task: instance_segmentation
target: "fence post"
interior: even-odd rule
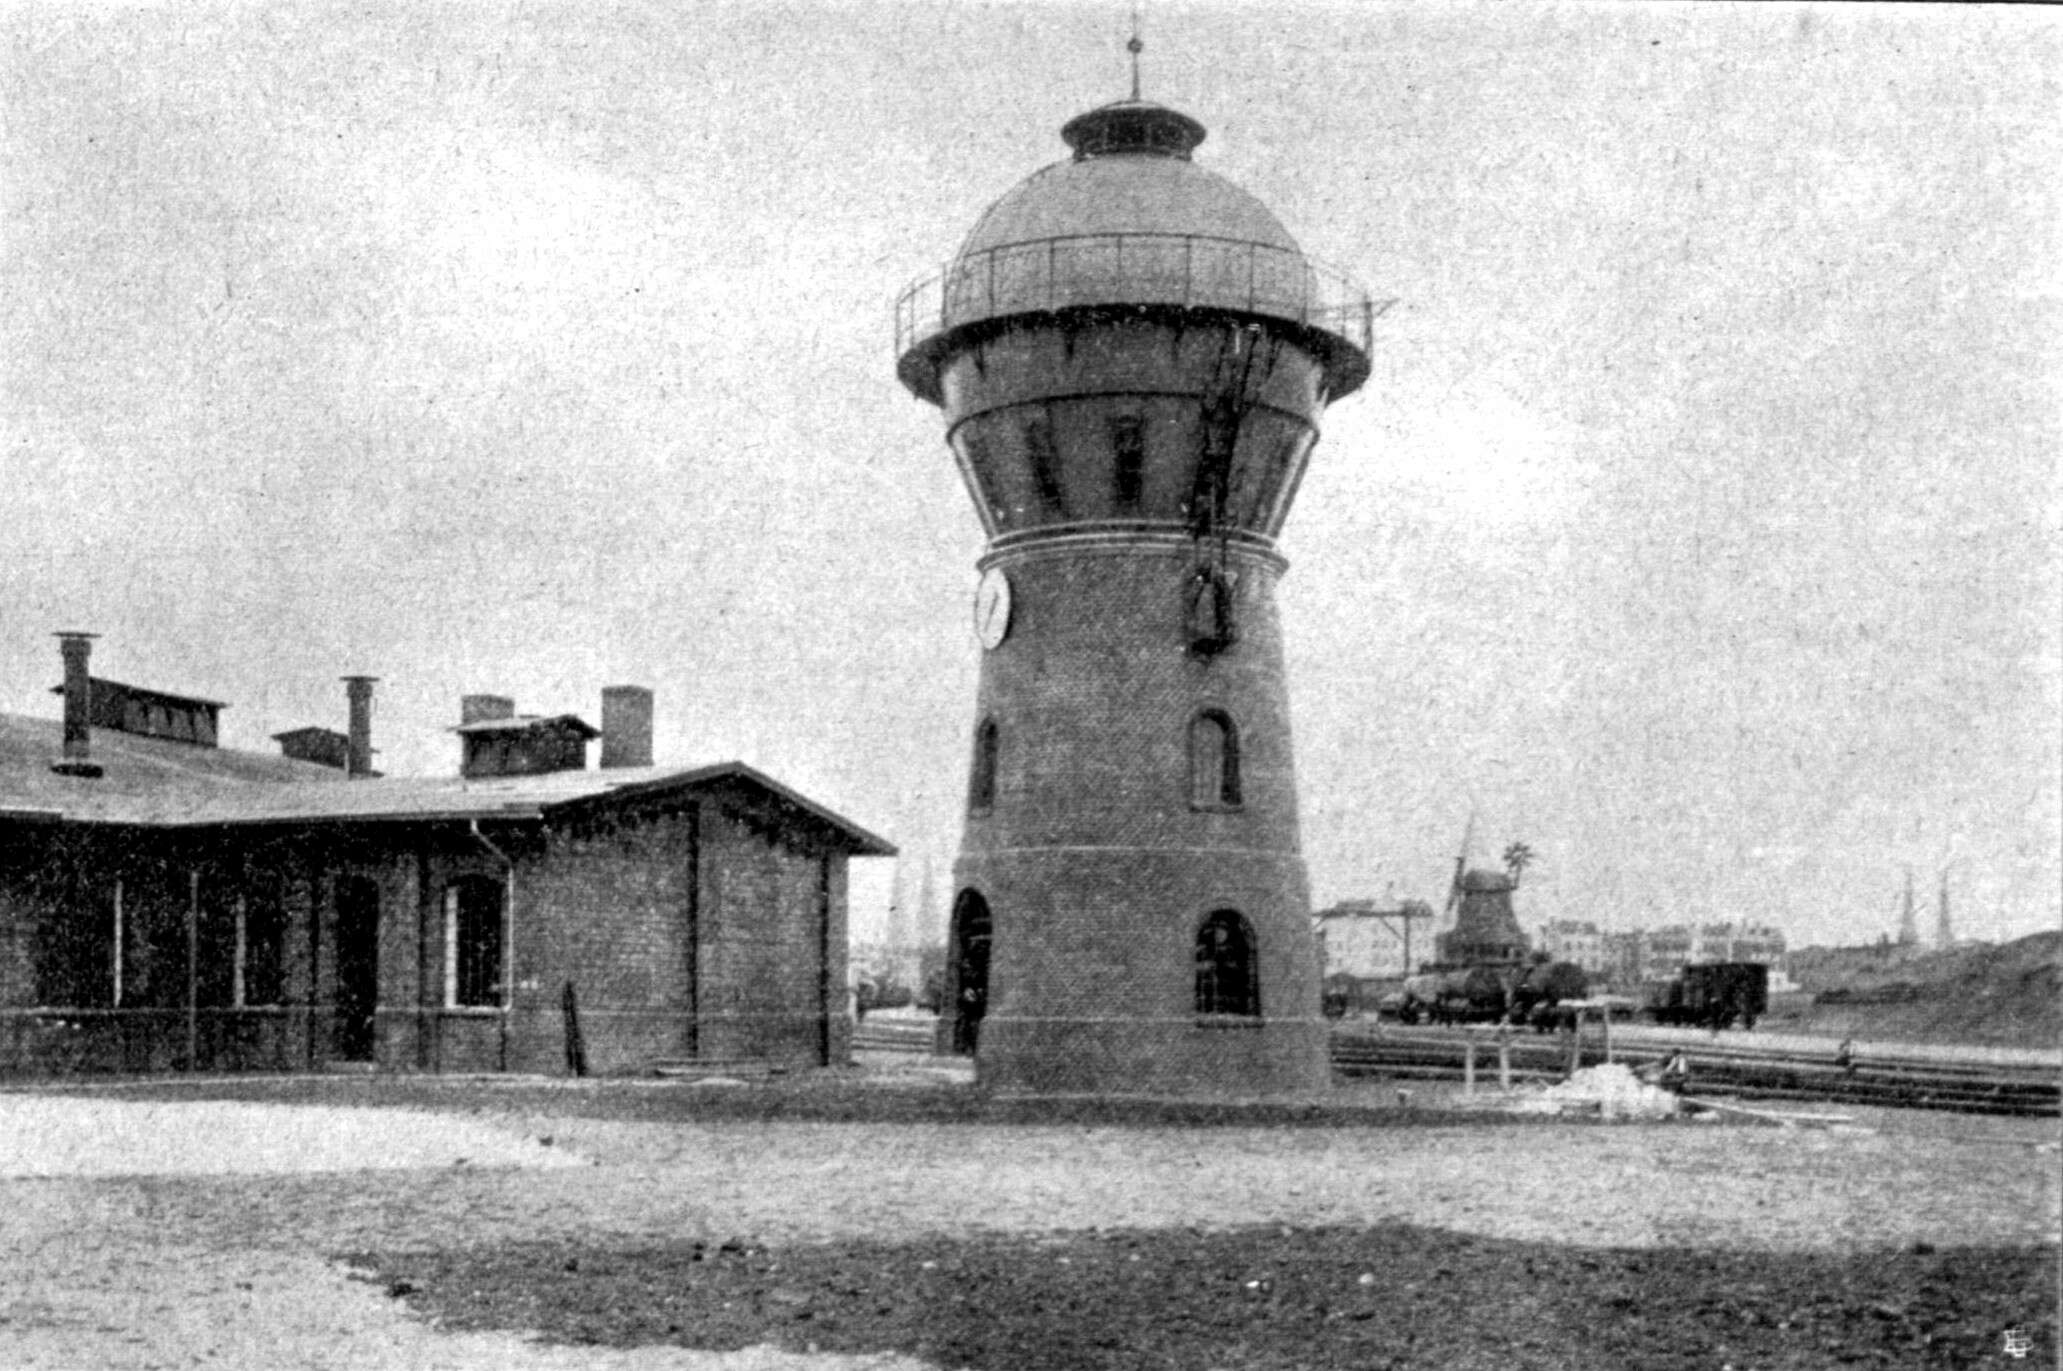
[[[569,980],[564,983],[562,995],[562,1007],[564,1022],[564,1050],[566,1066],[570,1074],[576,1077],[584,1077],[587,1073],[587,1063],[584,1050],[584,1043],[579,1022],[575,985]]]
[[[1469,1037],[1465,1045],[1464,1072],[1464,1094],[1473,1096],[1475,1087],[1476,1047],[1474,1039]]]

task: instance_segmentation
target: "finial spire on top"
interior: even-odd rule
[[[1132,20],[1132,32],[1126,46],[1131,58],[1131,100],[1138,101],[1142,98],[1141,93],[1140,58],[1144,45],[1140,35],[1140,13],[1138,5],[1134,5],[1131,16]]]

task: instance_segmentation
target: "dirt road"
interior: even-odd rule
[[[3,1094],[0,1098],[0,1367],[683,1368],[914,1366],[907,1358],[534,1345],[513,1332],[450,1334],[425,1324],[391,1286],[353,1279],[339,1253],[473,1249],[556,1241],[621,1250],[692,1240],[778,1243],[1271,1225],[1312,1228],[1392,1223],[1576,1249],[1683,1249],[1783,1253],[1997,1247],[2054,1242],[2062,1216],[2052,1132],[2010,1120],[1844,1130],[1566,1125],[1260,1128],[1172,1128],[625,1119],[603,1090],[514,1097],[453,1085],[449,1110]]]

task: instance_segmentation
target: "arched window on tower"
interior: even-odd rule
[[[1218,810],[1238,807],[1243,803],[1238,732],[1230,716],[1213,708],[1199,714],[1191,721],[1189,742],[1190,758],[1191,804],[1193,808]]]
[[[969,810],[975,813],[985,813],[994,807],[999,743],[999,730],[994,720],[986,718],[977,726],[969,792]]]
[[[1223,908],[1206,916],[1199,929],[1196,942],[1196,1012],[1200,1015],[1259,1017],[1261,1012],[1257,958],[1257,951],[1251,926],[1239,912]]]

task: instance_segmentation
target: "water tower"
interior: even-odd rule
[[[1346,277],[1313,263],[1260,200],[1191,160],[1206,130],[1190,116],[1136,97],[1082,113],[1060,131],[1074,155],[1033,174],[989,208],[946,270],[911,287],[897,303],[898,376],[909,391],[944,410],[949,445],[989,539],[972,610],[982,658],[951,922],[943,1037],[974,1056],[983,1083],[1030,1090],[1276,1092],[1317,1088],[1329,1079],[1316,950],[1300,842],[1276,583],[1287,567],[1275,546],[1329,405],[1365,382],[1373,305]]]

